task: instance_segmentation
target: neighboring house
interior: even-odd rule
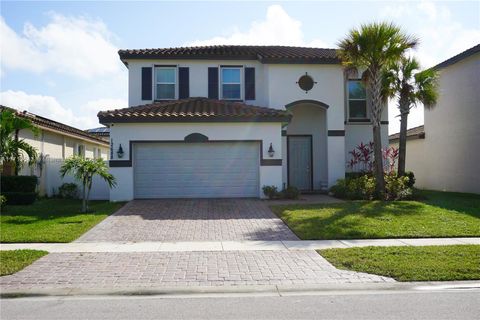
[[[107,127],[104,126],[102,127],[95,128],[84,130],[88,133],[92,135],[100,138],[106,141],[109,141],[110,131],[111,130]]]
[[[359,79],[348,79],[334,49],[274,46],[212,46],[162,49],[119,50],[119,57],[129,70],[129,108],[98,112],[99,122],[110,128],[110,144],[112,149],[111,170],[118,180],[118,186],[110,192],[112,201],[140,198],[213,197],[263,197],[262,186],[273,185],[280,189],[286,186],[294,186],[305,192],[325,190],[345,175],[348,152],[361,142],[367,143],[372,140],[372,131],[367,108],[368,96]],[[386,109],[382,117],[382,138],[385,146],[388,142],[388,117]]]
[[[416,177],[416,185],[420,188],[449,191],[480,193],[480,168],[479,164],[480,154],[480,92],[479,88],[480,78],[480,44],[445,61],[434,67],[439,71],[439,100],[433,109],[424,111],[424,126],[410,129],[408,134],[407,145],[406,169],[414,172]],[[390,145],[398,146],[398,134],[389,136]]]
[[[11,109],[15,111],[17,116],[29,119],[35,126],[39,128],[39,133],[36,137],[30,130],[19,130],[19,138],[24,139],[27,143],[36,148],[39,155],[39,159],[36,165],[29,167],[25,165],[19,174],[26,175],[33,174],[39,176],[39,193],[42,195],[52,195],[63,182],[59,175],[58,170],[65,159],[71,156],[76,155],[88,158],[99,158],[109,160],[109,145],[108,141],[103,140],[84,131],[64,124],[23,110],[23,112]],[[6,107],[0,106],[1,110]]]

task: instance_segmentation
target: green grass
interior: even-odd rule
[[[0,251],[0,276],[9,275],[21,270],[35,261],[48,253],[49,252],[44,251],[32,250],[14,250],[10,251]]]
[[[370,247],[339,249],[332,249],[320,250],[319,253],[335,266],[340,269],[352,270],[391,277],[399,281],[432,281],[465,280],[476,280],[480,279],[480,245],[451,245],[446,246],[404,247]]]
[[[420,201],[395,201],[391,202],[373,201],[349,201],[341,203],[317,205],[298,205],[272,206],[272,210],[303,240],[328,239],[355,239],[386,238],[461,237],[480,236],[480,195],[429,191],[421,191],[419,195]]]
[[[2,213],[0,217],[0,241],[4,243],[21,242],[69,242],[74,240],[98,223],[121,207],[122,203],[111,203],[107,201],[90,201],[90,208],[93,213],[80,213],[81,205],[81,200],[55,199],[44,199],[36,201],[33,205],[17,206],[7,206],[2,209]]]

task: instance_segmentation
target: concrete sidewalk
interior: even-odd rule
[[[480,245],[480,237],[473,238],[428,238],[406,239],[374,239],[352,240],[326,240],[298,241],[206,241],[184,242],[83,242],[61,243],[24,243],[0,244],[0,250],[34,249],[47,251],[53,253],[97,252],[128,252],[132,253],[137,252],[175,252],[198,251],[254,251],[303,250],[313,250],[333,248],[343,248],[373,246],[418,246],[441,245],[451,245],[474,244]]]

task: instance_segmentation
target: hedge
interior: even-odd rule
[[[34,203],[36,198],[36,193],[34,192],[3,192],[2,190],[2,195],[5,196],[7,205],[28,205]]]
[[[35,201],[36,197],[36,191],[35,193],[38,178],[35,176],[0,176],[0,189],[1,193],[6,199],[6,204],[11,205],[26,205],[31,204]]]
[[[35,192],[38,178],[35,176],[0,176],[0,189],[2,193],[9,192],[22,192],[26,193],[31,192]]]

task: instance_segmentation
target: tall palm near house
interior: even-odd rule
[[[36,149],[22,139],[19,139],[19,130],[31,130],[36,136],[38,133],[38,129],[27,119],[17,116],[13,110],[5,107],[0,107],[0,161],[2,165],[14,162],[14,172],[17,176],[21,167],[25,156],[28,157],[28,162],[31,166],[36,160],[38,155]]]
[[[82,212],[89,212],[89,198],[94,176],[98,176],[104,180],[108,184],[110,188],[116,186],[116,180],[114,176],[108,172],[108,167],[102,159],[84,159],[75,155],[65,160],[64,164],[61,166],[60,173],[62,177],[68,174],[72,173],[75,179],[82,183]]]
[[[385,104],[382,100],[382,86],[383,74],[387,66],[392,64],[399,60],[407,50],[416,46],[418,41],[415,37],[410,36],[403,33],[400,28],[390,23],[372,23],[370,24],[361,25],[359,29],[352,29],[346,37],[338,43],[340,57],[347,68],[355,68],[358,70],[365,70],[364,74],[371,97],[369,108],[373,130],[374,154],[374,170],[376,181],[376,191],[378,196],[383,197],[385,189],[385,183],[383,173],[383,168],[380,121]]]
[[[416,59],[404,56],[397,62],[390,66],[389,70],[384,75],[384,98],[397,98],[400,115],[400,133],[399,144],[398,175],[405,175],[406,151],[407,127],[408,116],[411,109],[421,102],[426,108],[432,108],[436,103],[438,96],[438,72],[433,69],[428,69],[420,72],[420,65]]]

